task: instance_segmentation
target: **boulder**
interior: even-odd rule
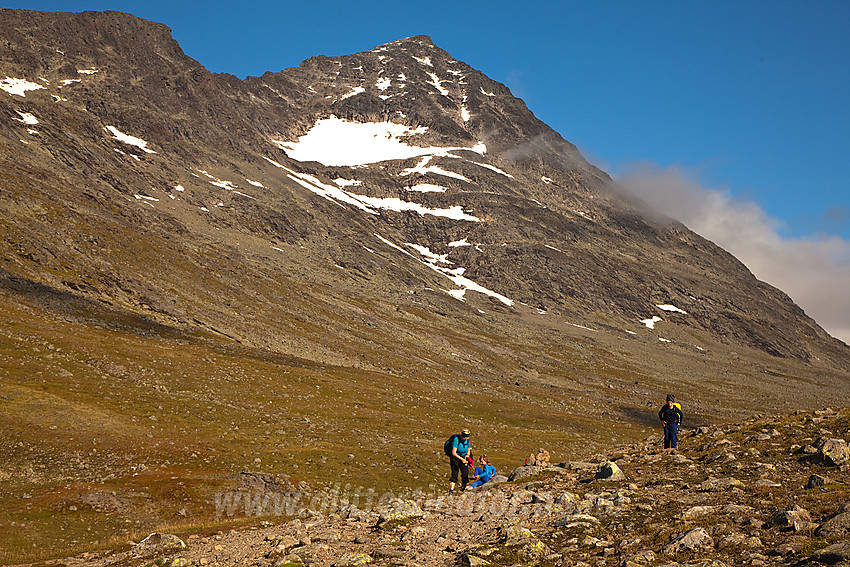
[[[461,557],[461,565],[468,567],[483,567],[491,564],[490,562],[482,558],[473,555],[465,554]]]
[[[535,453],[531,454],[529,458],[526,461],[526,466],[540,466],[544,467],[549,466],[550,460],[550,454],[546,449],[541,448]]]
[[[844,512],[833,517],[823,524],[816,530],[815,534],[820,537],[845,537],[850,535],[850,512]]]
[[[663,548],[663,552],[667,554],[675,554],[684,551],[701,551],[713,549],[714,542],[705,529],[701,527],[690,530],[679,536],[674,538]]]
[[[423,511],[415,501],[411,500],[401,501],[403,500],[396,500],[389,509],[383,510],[380,514],[378,524],[384,524],[391,521],[400,520],[416,517],[420,517],[424,515]]]
[[[679,516],[682,519],[692,519],[714,513],[718,510],[718,506],[705,505],[703,506],[695,506],[688,509],[682,512]]]
[[[618,481],[625,480],[625,476],[617,464],[611,461],[605,461],[600,464],[595,476],[596,479],[608,481]]]
[[[823,476],[815,474],[811,474],[806,485],[806,489],[811,489],[823,486],[832,482],[827,478]]]
[[[705,492],[720,492],[735,488],[743,488],[743,483],[737,479],[729,477],[730,478],[714,479],[708,479],[699,485],[699,490]]]
[[[841,439],[825,439],[818,449],[818,455],[824,463],[835,466],[839,466],[850,461],[850,448],[845,440]]]
[[[768,523],[768,526],[774,526],[792,530],[796,532],[802,531],[811,525],[811,516],[809,512],[803,508],[797,505],[792,505],[784,510],[776,512]]]
[[[811,556],[811,560],[819,563],[836,564],[841,562],[850,560],[850,541],[846,541],[837,543],[817,551]]]
[[[543,472],[547,468],[540,466],[520,466],[513,470],[507,480],[512,481],[523,478],[535,475]]]
[[[347,553],[341,557],[334,563],[334,567],[353,567],[368,564],[372,562],[372,558],[370,555],[363,553]]]
[[[500,538],[506,546],[523,545],[531,542],[535,539],[532,533],[529,529],[514,523],[503,525],[499,530],[499,536]]]
[[[137,557],[157,553],[166,553],[186,549],[187,546],[185,542],[175,535],[171,534],[156,533],[152,533],[140,542],[132,547],[130,554]]]

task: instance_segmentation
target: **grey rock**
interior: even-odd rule
[[[162,552],[169,552],[186,549],[187,546],[185,542],[175,535],[171,534],[156,533],[152,533],[140,542],[132,547],[130,554],[137,557]]]
[[[371,563],[373,561],[370,555],[363,553],[347,553],[341,557],[334,563],[334,567],[354,567]]]
[[[507,546],[526,544],[534,540],[534,537],[532,533],[529,529],[514,523],[501,526],[499,530],[499,536],[501,541]]]
[[[833,517],[823,524],[816,530],[815,535],[826,538],[833,537],[844,537],[850,535],[850,512],[843,512]]]
[[[736,487],[741,488],[744,486],[742,482],[734,478],[728,477],[730,478],[712,479],[708,479],[699,485],[699,490],[705,492],[719,492],[728,490]]]
[[[711,514],[717,511],[718,506],[695,506],[688,509],[682,512],[679,516],[683,519],[691,519],[706,515]]]
[[[638,552],[631,556],[627,558],[624,565],[628,565],[630,563],[638,565],[653,565],[656,561],[656,554],[650,550],[646,549]]]
[[[402,520],[414,517],[420,517],[424,515],[423,511],[414,500],[401,501],[397,499],[390,508],[382,511],[379,518],[379,524],[383,524],[395,520]]]
[[[823,486],[831,482],[829,479],[823,476],[815,474],[811,474],[806,485],[806,489],[811,489]]]
[[[811,525],[811,516],[809,512],[800,506],[792,505],[786,509],[775,513],[768,523],[768,526],[774,526],[782,528],[790,529],[796,532],[802,531]]]
[[[482,558],[473,555],[465,554],[461,557],[461,565],[468,567],[482,567],[490,564],[490,562]]]
[[[523,478],[535,475],[543,472],[547,468],[539,466],[520,466],[512,471],[509,477],[508,476],[508,481],[512,481]]]
[[[818,562],[830,564],[836,564],[840,562],[850,560],[850,541],[846,541],[831,545],[817,551],[811,556],[811,560]]]
[[[713,549],[714,542],[705,529],[701,527],[692,529],[673,539],[663,549],[664,553],[671,554],[675,554],[684,551],[701,551]]]
[[[831,465],[838,466],[850,461],[850,448],[845,440],[841,439],[825,439],[818,449],[818,454],[824,462]]]
[[[618,481],[625,480],[625,476],[624,474],[617,464],[611,461],[605,461],[599,465],[595,478],[599,480],[612,481]]]

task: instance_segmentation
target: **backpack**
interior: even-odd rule
[[[444,443],[444,452],[446,456],[451,456],[452,454],[453,441],[461,436],[458,434],[454,434]]]

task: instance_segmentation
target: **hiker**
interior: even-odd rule
[[[489,460],[486,454],[482,454],[479,460],[479,467],[476,467],[474,473],[474,482],[469,486],[472,488],[476,488],[482,485],[492,479],[496,472],[495,467],[491,465]]]
[[[683,417],[680,405],[675,402],[675,396],[669,393],[666,397],[666,403],[661,409],[658,414],[662,424],[664,432],[664,449],[677,449],[678,443],[678,429]]]
[[[465,490],[469,481],[469,466],[466,458],[468,453],[470,453],[470,433],[468,429],[463,429],[461,433],[453,435],[446,443],[446,452],[449,456],[451,469],[450,488],[450,494],[454,491],[455,484],[458,480],[458,472],[461,472],[461,482],[460,491]]]

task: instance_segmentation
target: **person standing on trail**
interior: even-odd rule
[[[678,445],[678,429],[683,417],[680,405],[675,402],[675,396],[669,393],[666,397],[666,403],[661,409],[658,414],[662,424],[664,432],[664,448],[667,449],[671,448],[676,449]]]
[[[449,453],[451,471],[450,486],[450,493],[454,491],[455,484],[458,480],[458,472],[461,472],[461,491],[465,490],[469,481],[469,468],[466,456],[470,451],[470,431],[464,428],[459,435],[453,435],[450,440],[450,455]]]

